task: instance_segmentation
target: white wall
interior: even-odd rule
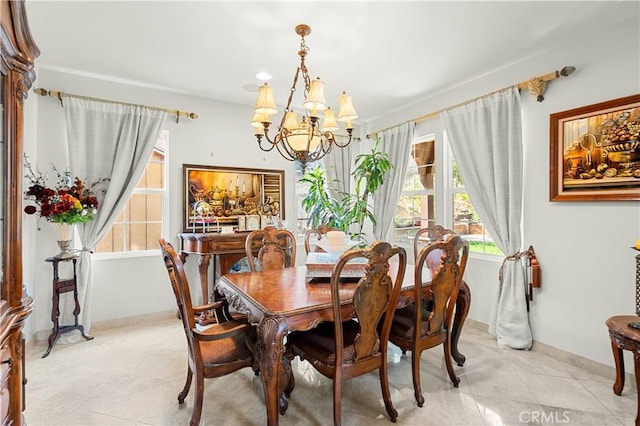
[[[170,135],[169,151],[170,231],[166,238],[178,247],[177,235],[182,228],[182,164],[193,164],[246,167],[285,170],[285,200],[294,200],[293,163],[284,160],[275,152],[264,153],[258,150],[249,122],[253,108],[158,90],[139,87],[44,69],[37,69],[38,79],[34,86],[87,96],[182,110],[197,113],[200,118],[176,125],[174,116],[165,123]],[[94,259],[94,289],[92,301],[92,323],[175,309],[175,303],[170,288],[164,264],[158,251],[158,256],[117,259]],[[47,222],[41,222],[41,231],[37,231],[35,217],[23,217],[25,284],[35,301],[35,311],[28,319],[26,337],[30,340],[35,333],[51,329],[51,265],[42,260],[58,252],[54,233]],[[28,100],[25,135],[37,138],[37,144],[32,140],[25,144],[27,152],[34,163],[36,158],[41,170],[48,170],[51,162],[63,169],[67,164],[63,110],[55,98],[38,96],[32,92]],[[192,256],[187,262],[187,271],[196,296],[200,294],[196,258]],[[295,214],[293,203],[285,203],[286,217],[293,226]]]
[[[549,202],[549,114],[630,95],[640,93],[640,51],[626,44],[638,42],[637,16],[625,23],[615,28],[595,28],[592,38],[576,41],[561,41],[543,54],[442,92],[371,124],[369,131],[380,129],[442,109],[571,64],[577,69],[571,76],[550,83],[543,102],[539,103],[527,93],[522,92],[525,153],[525,205],[524,248],[534,245],[542,270],[542,288],[535,291],[530,317],[535,341],[609,365],[613,364],[608,334],[604,322],[609,316],[635,313],[635,252],[629,248],[640,235],[640,201],[600,202]],[[494,300],[499,264],[472,258],[464,277],[471,287],[472,297],[470,317],[488,324]]]

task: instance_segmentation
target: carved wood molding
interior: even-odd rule
[[[2,31],[0,31],[0,48],[2,55],[10,69],[15,71],[24,76],[24,80],[20,85],[21,97],[26,97],[28,91],[36,77],[34,69],[34,60],[41,54],[33,39],[29,29],[24,5],[24,1],[20,0],[15,1],[2,2],[0,5],[0,20],[2,24]]]

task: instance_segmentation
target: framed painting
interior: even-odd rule
[[[285,218],[284,191],[284,170],[255,169],[214,166],[183,164],[184,193],[183,217],[183,232],[219,232],[222,225],[237,227],[240,223],[246,227],[246,217],[253,218],[267,217],[273,222]],[[241,215],[243,220],[238,220]]]
[[[550,115],[550,201],[589,201],[640,200],[640,94],[638,94],[557,113]]]

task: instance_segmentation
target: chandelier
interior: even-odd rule
[[[305,61],[309,49],[305,42],[305,36],[309,35],[311,31],[309,25],[301,24],[295,27],[295,31],[301,38],[300,49],[298,53],[301,62],[296,71],[286,106],[277,131],[272,138],[269,134],[271,123],[269,116],[278,113],[274,100],[272,88],[266,83],[260,87],[253,117],[250,124],[256,128],[256,136],[259,148],[265,151],[270,151],[275,147],[284,158],[291,161],[299,161],[305,169],[307,163],[319,160],[331,151],[333,145],[343,148],[349,145],[352,139],[353,128],[352,121],[358,117],[352,103],[351,97],[344,92],[340,95],[337,120],[334,110],[327,106],[324,94],[324,82],[319,79],[310,80]],[[299,77],[304,81],[304,98],[303,105],[305,111],[300,120],[291,105]],[[339,129],[337,121],[345,122],[347,134],[345,142],[339,143],[334,132]],[[323,119],[321,124],[319,112],[323,113]]]

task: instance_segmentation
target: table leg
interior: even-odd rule
[[[53,323],[52,331],[48,339],[48,348],[42,356],[43,358],[47,357],[50,353],[53,347],[59,336],[59,317],[60,313],[59,306],[59,293],[55,287],[54,287],[53,291],[51,319]]]
[[[468,314],[471,296],[469,286],[462,280],[456,303],[454,318],[451,333],[451,351],[453,359],[455,360],[458,366],[463,366],[466,359],[466,357],[458,351],[458,342],[461,332],[462,327]]]
[[[625,379],[625,370],[623,356],[623,349],[619,347],[616,341],[612,337],[611,342],[616,371],[616,377],[615,382],[613,386],[613,390],[616,395],[620,396],[624,387]],[[636,360],[636,369],[638,364]]]
[[[211,255],[207,254],[203,254],[199,256],[198,263],[199,274],[202,294],[203,297],[202,302],[203,305],[209,303],[208,278],[208,270],[210,263]]]
[[[198,261],[198,265],[199,273],[202,295],[202,304],[206,304],[210,302],[210,298],[208,282],[208,271],[211,259],[211,255],[207,254],[200,254]],[[204,325],[217,322],[214,314],[209,310],[204,310],[201,314],[197,320],[199,324]]]
[[[640,353],[636,350],[634,350],[634,370],[636,381],[636,389],[640,389]],[[637,392],[637,410],[635,422],[635,425],[638,426],[640,425],[640,392]]]
[[[88,340],[93,340],[94,338],[93,336],[87,335],[85,333],[83,325],[79,324],[79,319],[78,317],[81,311],[81,310],[78,298],[77,281],[73,288],[73,294],[75,306],[73,313],[74,317],[74,324],[73,328],[78,329],[80,332],[82,337]]]
[[[272,318],[267,318],[262,320],[258,326],[258,349],[260,370],[265,396],[265,400],[267,411],[268,426],[274,426],[279,424],[280,402],[281,393],[278,384],[281,373],[280,371],[283,360],[284,350],[283,339],[285,330],[285,326],[276,319]]]

